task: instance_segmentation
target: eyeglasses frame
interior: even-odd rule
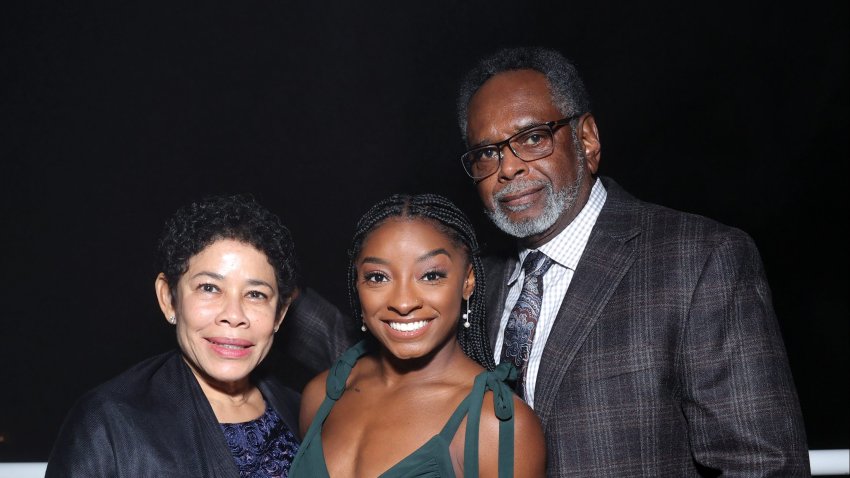
[[[494,174],[501,168],[501,164],[504,157],[503,151],[506,145],[510,149],[515,156],[525,162],[531,162],[539,160],[549,156],[552,152],[544,156],[533,159],[525,159],[520,156],[511,145],[511,141],[518,136],[543,127],[547,127],[554,140],[554,135],[557,129],[568,124],[573,120],[580,117],[583,113],[578,113],[567,117],[557,120],[535,125],[531,125],[519,131],[502,141],[495,143],[478,146],[470,149],[461,155],[462,166],[467,175],[476,181],[482,180]],[[468,170],[464,159],[469,153],[488,148],[496,148],[499,155],[499,165],[494,171],[484,176],[476,177]]]

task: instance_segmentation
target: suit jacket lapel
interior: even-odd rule
[[[634,202],[626,199],[628,195],[614,183],[605,181],[608,197],[598,219],[558,313],[543,352],[535,389],[535,411],[545,420],[555,403],[556,393],[570,364],[599,317],[606,304],[635,259],[635,246],[633,240],[639,233],[639,215]]]
[[[503,314],[505,306],[505,302],[508,292],[508,279],[515,268],[518,261],[516,254],[508,257],[491,258],[485,259],[485,269],[487,277],[487,294],[486,311],[488,326],[488,334],[491,348],[495,347],[497,338],[502,331],[500,329],[501,318]]]

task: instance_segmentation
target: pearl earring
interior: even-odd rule
[[[469,299],[467,299],[466,303],[467,307],[467,311],[463,314],[462,313],[462,317],[464,320],[463,326],[466,328],[469,328],[471,324],[470,323],[469,318],[471,314],[470,309]]]
[[[365,323],[363,323],[360,328],[362,332],[366,332],[367,330],[366,325],[365,327]]]

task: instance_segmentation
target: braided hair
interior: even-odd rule
[[[465,214],[450,201],[442,196],[434,194],[421,194],[415,195],[395,194],[375,204],[358,221],[349,254],[348,282],[350,303],[355,317],[361,317],[361,306],[356,288],[357,275],[355,262],[361,251],[364,242],[371,232],[390,218],[406,218],[426,220],[444,234],[457,246],[466,252],[475,276],[475,289],[468,302],[470,327],[457,327],[457,340],[464,353],[488,370],[493,370],[495,365],[486,328],[485,291],[485,276],[478,243],[473,227]]]

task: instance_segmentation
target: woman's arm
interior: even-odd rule
[[[515,397],[515,439],[514,446],[515,460],[514,477],[544,477],[546,470],[546,455],[545,440],[541,424],[537,415],[530,407],[517,397]]]
[[[514,396],[514,441],[513,445],[514,461],[513,476],[527,478],[544,477],[546,470],[546,457],[545,440],[539,419],[532,409],[518,397]],[[493,393],[487,393],[482,408],[482,414],[479,435],[480,477],[498,477],[499,435],[499,428],[500,420],[495,416],[493,404]]]

